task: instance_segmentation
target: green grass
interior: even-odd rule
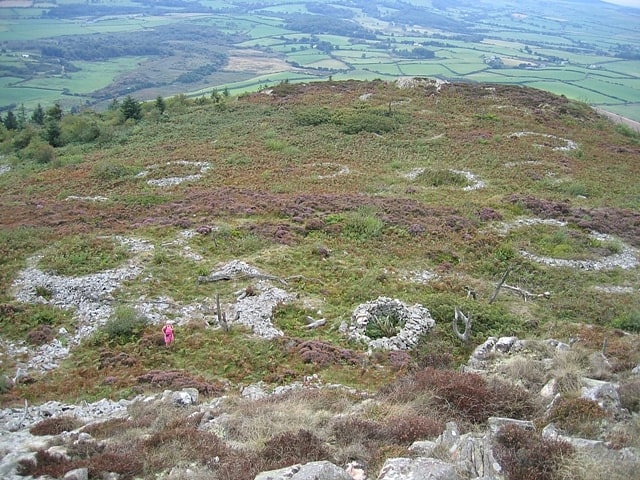
[[[11,302],[11,282],[33,254],[43,253],[38,267],[74,277],[120,266],[134,253],[122,251],[110,233],[144,238],[154,245],[153,251],[137,254],[143,274],[126,282],[115,295],[122,305],[133,306],[140,299],[167,299],[177,308],[201,306],[200,314],[184,320],[177,330],[175,348],[150,347],[158,333],[158,325],[136,326],[130,311],[115,314],[128,327],[110,339],[103,332],[79,348],[57,374],[24,392],[31,400],[43,394],[92,398],[102,394],[129,395],[143,369],[176,368],[245,384],[264,378],[284,382],[315,371],[324,379],[359,385],[381,382],[391,373],[383,369],[360,376],[360,367],[334,364],[319,368],[304,363],[280,344],[253,340],[237,327],[227,335],[204,325],[204,319],[215,325],[215,298],[218,294],[227,312],[242,290],[260,288],[255,278],[198,284],[198,277],[215,271],[231,260],[240,259],[287,283],[276,283],[299,298],[276,308],[274,322],[288,337],[329,342],[336,347],[362,350],[362,345],[352,345],[338,330],[358,305],[384,295],[429,307],[438,325],[433,337],[424,338],[416,355],[452,353],[454,364],[465,362],[473,345],[492,335],[548,336],[550,332],[582,323],[633,327],[636,307],[629,293],[606,294],[595,286],[633,286],[635,271],[584,272],[548,267],[524,259],[518,250],[562,258],[590,258],[619,251],[622,243],[594,242],[583,229],[549,227],[513,229],[503,236],[491,230],[494,223],[522,216],[539,217],[534,209],[510,199],[516,194],[548,204],[548,213],[562,203],[613,228],[629,219],[622,214],[632,197],[640,197],[635,181],[638,166],[632,161],[634,137],[580,107],[538,91],[497,87],[488,95],[485,87],[461,84],[444,89],[434,98],[420,88],[399,90],[390,82],[331,82],[302,87],[291,83],[274,88],[274,95],[258,94],[224,100],[224,107],[187,98],[168,101],[167,118],[159,123],[147,108],[140,122],[120,125],[114,141],[56,148],[61,167],[25,165],[15,153],[16,169],[0,179],[4,211],[16,214],[3,216],[2,283],[4,302]],[[201,180],[165,188],[149,186],[134,174],[155,164],[154,176],[175,175],[184,169],[175,161],[210,162],[213,167]],[[97,343],[124,350],[136,360],[135,366],[115,368],[123,380],[107,392],[101,384]],[[527,301],[504,290],[491,305],[487,303],[505,269],[512,267],[508,283],[534,293],[551,291],[551,298]],[[456,305],[475,320],[471,343],[463,346],[450,329]],[[580,144],[581,155],[553,151],[554,139],[540,136],[509,137],[516,131],[555,132]],[[467,179],[451,170],[469,170],[486,182],[485,188],[466,193]],[[394,128],[386,130],[354,129],[364,120],[392,121]],[[106,195],[108,203],[66,202],[66,195]],[[66,395],[62,375],[83,376],[83,383]],[[529,103],[547,105],[544,116],[521,113]],[[322,328],[306,330],[307,317],[327,319]],[[210,233],[183,236],[186,230],[211,225]],[[108,114],[94,118],[101,129],[114,120]],[[413,280],[426,270],[435,276],[425,284]],[[38,293],[45,300],[53,294],[42,285]],[[418,168],[424,172],[411,180],[405,174]],[[467,297],[467,286],[477,293],[477,301]],[[19,225],[43,223],[41,231]],[[611,153],[610,144],[628,147]],[[65,324],[66,319],[52,318],[53,324]],[[13,149],[10,136],[3,147]],[[172,309],[171,318],[184,315]]]
[[[50,271],[58,275],[69,276],[77,276],[95,273],[120,266],[128,257],[127,249],[115,239],[98,237],[91,235],[82,235],[60,241],[53,245],[38,262],[40,269]]]

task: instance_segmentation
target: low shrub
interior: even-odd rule
[[[618,391],[620,399],[621,406],[631,412],[640,412],[640,379],[634,378],[620,384]]]
[[[88,433],[93,437],[98,439],[112,437],[118,432],[125,430],[129,421],[125,418],[110,418],[110,419],[100,422],[91,423],[83,428],[82,431]]]
[[[43,345],[52,341],[55,337],[55,331],[50,325],[42,324],[28,332],[27,337],[27,342],[32,345],[37,346]]]
[[[118,306],[111,317],[102,328],[109,340],[122,344],[134,341],[141,335],[147,324],[147,320],[136,312],[132,307],[126,306]]]
[[[415,441],[433,439],[440,435],[444,429],[444,425],[439,421],[429,417],[418,415],[408,415],[397,417],[389,417],[386,421],[386,431],[394,443],[409,446]]]
[[[224,386],[218,383],[210,383],[201,378],[196,378],[188,372],[177,370],[169,370],[165,371],[159,370],[152,370],[138,377],[137,382],[143,384],[148,383],[154,386],[167,389],[178,390],[185,388],[196,388],[202,394],[220,394],[224,392]]]
[[[464,187],[468,185],[468,180],[464,175],[447,169],[429,169],[420,174],[417,179],[423,183],[431,187],[452,186]]]
[[[391,132],[397,129],[399,125],[397,120],[392,116],[388,116],[380,112],[368,111],[357,111],[343,114],[339,118],[337,122],[340,126],[343,133],[348,134],[356,134],[362,132],[381,134]]]
[[[45,450],[38,450],[35,455],[35,459],[23,459],[18,462],[17,473],[22,476],[30,476],[34,478],[38,478],[42,476],[48,476],[54,478],[61,478],[69,471],[77,467],[75,463],[55,454],[50,453]]]
[[[81,235],[74,237],[68,238],[59,242],[46,252],[39,262],[39,266],[44,270],[51,271],[59,275],[76,276],[95,273],[116,267],[129,257],[128,249],[113,239],[87,235]]]
[[[640,310],[635,309],[615,319],[611,323],[613,327],[618,328],[625,331],[635,333],[640,333]]]
[[[563,459],[573,454],[574,450],[572,446],[566,442],[541,438],[539,434],[515,425],[506,425],[499,430],[494,439],[495,444],[494,453],[508,480],[553,480],[556,472],[562,464]]]
[[[146,468],[155,471],[160,471],[166,468],[170,468],[177,463],[194,462],[203,465],[212,465],[217,456],[219,460],[227,455],[227,446],[214,433],[198,430],[195,426],[187,425],[169,424],[163,429],[151,435],[140,443],[137,458],[144,459]]]
[[[378,422],[357,417],[347,417],[334,421],[331,427],[332,434],[338,445],[344,446],[356,443],[365,445],[369,445],[383,440],[386,436],[384,425]]]
[[[595,438],[599,435],[601,421],[607,417],[607,413],[599,406],[597,402],[583,398],[563,398],[553,405],[546,417],[548,423],[552,422],[557,426],[569,434],[591,438]]]
[[[378,339],[386,337],[389,338],[397,335],[405,324],[405,320],[398,315],[393,314],[387,315],[376,315],[371,318],[367,324],[365,331],[366,335],[371,339]]]
[[[140,458],[135,450],[129,447],[120,452],[107,452],[101,453],[92,457],[82,464],[89,469],[89,478],[104,478],[105,474],[110,473],[116,473],[121,476],[118,478],[129,479],[134,478],[142,474],[144,470],[144,465]]]
[[[276,469],[299,463],[305,463],[329,459],[329,453],[327,449],[323,444],[322,440],[308,430],[302,429],[296,432],[284,432],[271,438],[266,443],[264,447],[261,451],[260,455],[269,465],[269,469]]]
[[[327,107],[312,107],[310,108],[299,109],[294,112],[294,119],[297,124],[301,126],[316,126],[322,124],[331,122],[331,113]]]
[[[538,407],[532,395],[523,388],[495,379],[489,381],[480,375],[473,373],[461,373],[449,370],[442,370],[429,367],[398,380],[395,384],[382,389],[381,395],[397,402],[410,402],[414,399],[422,397],[427,392],[432,393],[432,399],[435,408],[440,410],[442,414],[456,418],[461,421],[476,424],[485,422],[490,416],[507,416],[517,418],[529,418],[537,413]]]
[[[66,431],[72,431],[82,426],[82,422],[78,418],[67,416],[61,416],[59,417],[54,417],[45,419],[33,425],[29,430],[32,435],[40,436],[49,435],[58,435]]]
[[[343,233],[348,237],[354,240],[366,241],[380,236],[384,227],[384,222],[379,218],[375,209],[367,206],[363,206],[354,211],[348,213],[345,218],[345,222],[343,228]]]

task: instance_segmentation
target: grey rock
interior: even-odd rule
[[[415,441],[409,448],[410,451],[418,455],[428,457],[432,456],[432,454],[437,445],[437,443],[433,441]]]
[[[521,428],[531,431],[535,431],[535,426],[533,422],[501,417],[490,417],[488,420],[488,425],[492,434],[496,434],[501,428],[507,425],[515,425]]]
[[[277,470],[263,472],[257,475],[254,480],[316,480],[320,479],[325,480],[352,480],[352,477],[343,469],[327,461],[312,462],[302,465],[299,464]]]
[[[65,479],[63,480],[88,480],[89,477],[87,468],[78,468],[80,469],[75,469],[66,473],[63,478]]]
[[[514,344],[517,340],[517,337],[512,336],[510,337],[503,337],[499,338],[497,342],[495,343],[494,350],[501,353],[508,353],[511,349]]]
[[[582,398],[588,399],[598,403],[599,406],[605,410],[616,415],[621,412],[621,407],[617,384],[586,378],[582,378],[583,386],[581,393]]]
[[[398,458],[388,459],[383,466],[377,480],[458,480],[455,465],[437,459],[422,457],[417,458]]]

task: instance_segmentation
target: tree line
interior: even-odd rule
[[[56,149],[75,144],[98,143],[110,143],[140,121],[160,122],[165,120],[171,111],[180,111],[188,104],[211,104],[218,110],[226,108],[226,99],[230,94],[226,88],[220,93],[214,89],[210,95],[192,99],[183,94],[167,99],[159,96],[152,102],[141,102],[129,95],[122,100],[114,99],[106,111],[99,113],[90,109],[75,113],[65,112],[58,103],[46,108],[39,104],[29,115],[23,105],[16,110],[8,110],[4,115],[0,113],[0,153],[9,157],[11,162],[20,163],[32,161],[39,164],[50,164],[56,161]]]

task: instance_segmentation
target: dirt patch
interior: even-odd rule
[[[281,59],[274,57],[268,57],[262,52],[255,50],[233,50],[229,52],[228,62],[223,71],[240,72],[258,72],[266,74],[292,70],[292,67]]]
[[[640,122],[627,118],[615,113],[604,110],[600,108],[593,108],[596,112],[606,117],[613,122],[617,124],[622,124],[630,128],[636,132],[640,133]]]

